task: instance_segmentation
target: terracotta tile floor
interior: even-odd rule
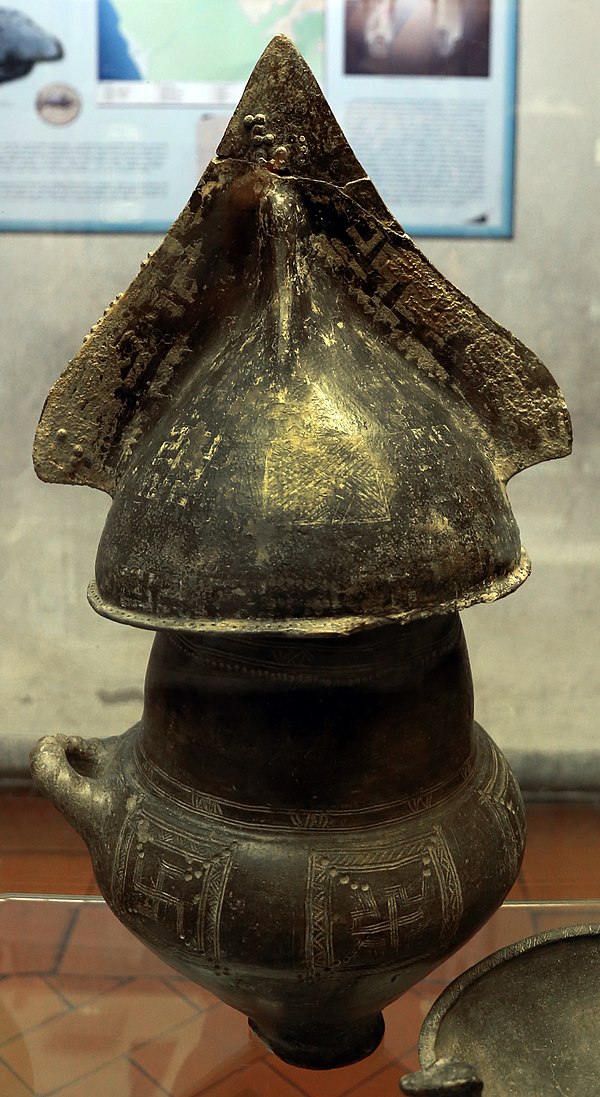
[[[244,1017],[174,974],[119,925],[102,902],[53,902],[32,900],[0,901],[0,1097],[210,1097],[398,1097],[399,1075],[416,1067],[416,1038],[429,1005],[450,979],[487,953],[536,929],[575,920],[600,920],[599,909],[582,907],[575,917],[565,917],[565,908],[536,910],[523,905],[501,910],[467,946],[386,1011],[386,1040],[368,1060],[340,1070],[320,1072],[298,1070],[281,1062],[250,1034]],[[97,895],[86,847],[48,802],[29,795],[1,795],[0,800],[0,894],[43,895]],[[515,900],[600,900],[600,805],[534,805],[529,808],[529,837],[524,867],[510,897]]]

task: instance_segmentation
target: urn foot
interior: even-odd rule
[[[366,1018],[334,1028],[320,1024],[310,1029],[299,1029],[296,1025],[288,1031],[284,1028],[267,1028],[250,1019],[249,1024],[252,1030],[279,1058],[293,1066],[314,1070],[340,1068],[351,1064],[369,1056],[379,1045],[384,1035],[385,1025],[382,1013],[378,1012]]]

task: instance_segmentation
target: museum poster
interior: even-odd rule
[[[507,236],[511,234],[512,209],[517,0],[14,0],[15,6],[0,6],[0,225],[4,230],[87,231],[165,231],[183,207],[213,152],[256,60],[273,34],[289,34],[311,66],[354,149],[390,209],[409,232],[419,235]]]

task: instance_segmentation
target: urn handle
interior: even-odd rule
[[[45,736],[37,742],[30,754],[31,771],[35,782],[75,828],[84,835],[97,826],[98,820],[106,815],[112,808],[112,794],[103,777],[107,762],[112,755],[119,736],[106,739],[86,739],[59,734],[54,736]]]
[[[483,1084],[473,1068],[466,1064],[450,1059],[440,1059],[435,1063],[419,1072],[404,1076],[399,1083],[402,1094],[424,1097],[472,1097],[479,1097],[483,1090]]]

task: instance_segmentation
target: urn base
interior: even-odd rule
[[[320,1024],[303,1030],[296,1027],[288,1032],[284,1029],[266,1029],[249,1018],[250,1028],[278,1057],[292,1066],[315,1070],[339,1068],[350,1065],[370,1055],[380,1045],[385,1029],[383,1014],[379,1012],[341,1027],[334,1028]]]

